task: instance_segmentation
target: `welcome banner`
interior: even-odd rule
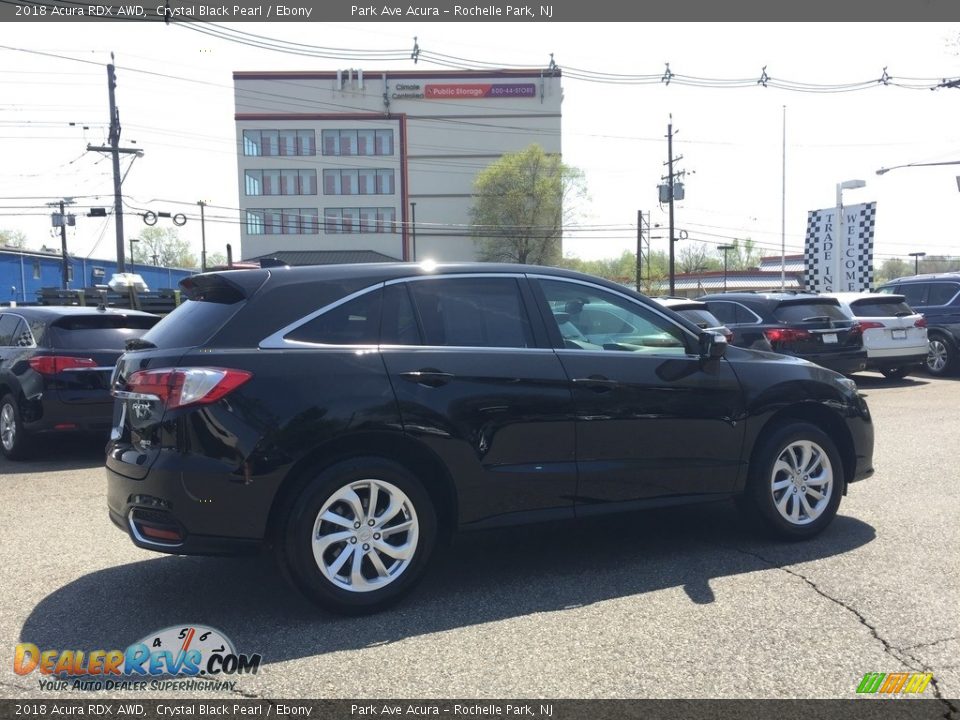
[[[842,237],[837,221],[836,208],[809,211],[805,244],[805,289],[820,292],[859,292],[871,290],[873,282],[873,244],[876,210],[876,201],[843,207],[844,221]]]

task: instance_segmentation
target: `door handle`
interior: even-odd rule
[[[574,378],[572,381],[575,387],[583,387],[599,393],[602,392],[608,392],[620,384],[618,381],[609,379],[603,376],[598,375],[594,375],[584,378]]]
[[[453,374],[431,369],[422,369],[424,370],[402,372],[399,376],[408,381],[434,388],[443,386],[450,382],[456,376]]]

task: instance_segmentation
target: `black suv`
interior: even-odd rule
[[[460,529],[584,516],[678,503],[737,497],[745,512],[783,538],[808,538],[828,526],[849,484],[872,474],[873,428],[867,407],[851,381],[831,371],[792,359],[741,349],[620,285],[573,272],[522,265],[472,264],[432,267],[397,263],[210,272],[180,282],[188,301],[151,330],[118,361],[112,387],[118,399],[107,459],[109,516],[139,547],[176,554],[237,553],[271,544],[297,587],[323,607],[345,612],[374,610],[398,598],[420,578],[435,542]]]
[[[0,308],[0,452],[10,459],[22,459],[29,454],[39,434],[87,432],[100,433],[105,440],[111,426],[113,406],[109,385],[110,376],[127,340],[137,338],[159,321],[159,316],[133,311],[122,311],[82,307],[43,306]]]
[[[845,313],[836,299],[803,292],[780,292],[762,293],[741,292],[706,295],[697,299],[706,303],[712,313],[734,332],[736,345],[799,357],[844,374],[850,374],[866,369],[867,353],[863,346],[862,330],[858,322]]]
[[[942,376],[955,373],[960,365],[960,273],[949,273],[918,275],[892,280],[878,288],[877,292],[902,294],[907,304],[916,311],[923,314],[927,322],[929,345],[929,352],[926,363],[927,370],[933,375]]]

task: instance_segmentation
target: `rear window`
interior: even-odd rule
[[[827,318],[844,321],[850,319],[838,305],[815,301],[809,302],[782,304],[777,307],[773,312],[774,317],[780,322],[795,323],[817,319]]]
[[[63,317],[51,324],[45,335],[45,343],[48,347],[60,349],[103,349],[120,350],[124,349],[126,340],[141,337],[148,330],[158,323],[159,318],[148,316],[111,315],[80,315]]]
[[[149,341],[159,348],[194,347],[205,343],[246,303],[242,302],[226,303],[204,300],[187,300],[153,327],[144,336],[144,340]]]
[[[683,309],[678,312],[683,316],[698,326],[703,329],[719,326],[723,324],[713,315],[709,311],[701,309]]]
[[[882,298],[870,298],[851,302],[851,308],[856,317],[899,317],[914,314],[914,312],[905,301],[896,297],[886,297]]]

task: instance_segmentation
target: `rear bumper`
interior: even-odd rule
[[[57,432],[75,432],[98,433],[108,436],[112,425],[113,404],[108,395],[108,400],[101,403],[64,403],[54,398],[44,397],[40,404],[40,413],[38,419],[24,422],[24,429],[30,433]]]
[[[800,356],[804,359],[831,370],[845,374],[849,374],[861,371],[866,369],[868,361],[866,350],[863,350],[851,353],[835,353]]]
[[[208,467],[195,472],[185,472],[177,467],[165,468],[159,459],[142,480],[126,476],[107,466],[105,470],[107,477],[107,502],[111,520],[127,533],[133,543],[142,548],[166,553],[188,555],[234,555],[255,552],[262,546],[272,495],[265,496],[264,488],[255,483],[244,484],[244,478],[229,473],[217,474]],[[153,530],[152,534],[144,528],[144,519]]]
[[[901,367],[911,367],[923,365],[927,357],[926,347],[922,352],[915,351],[907,354],[895,351],[874,351],[870,353],[867,362],[867,369],[871,370]]]

